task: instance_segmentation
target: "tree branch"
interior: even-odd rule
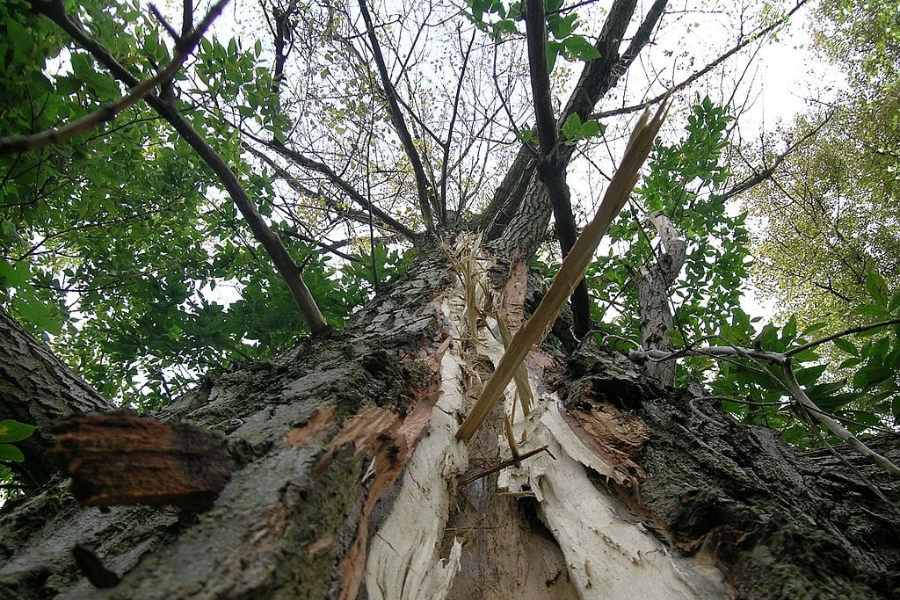
[[[781,19],[740,41],[732,48],[702,68],[667,90],[667,92],[635,105],[612,110],[594,113],[591,118],[599,120],[608,117],[637,112],[657,103],[668,93],[678,92],[685,88],[714,69],[750,44],[769,34],[786,23],[792,15],[805,5],[810,0],[798,0],[797,4]],[[638,38],[637,34],[626,52],[626,57],[631,51],[639,52],[640,48],[633,48]]]
[[[173,127],[215,173],[237,206],[257,240],[264,248],[287,285],[294,300],[313,334],[323,333],[328,326],[303,279],[299,268],[277,235],[269,227],[258,211],[237,177],[225,161],[187,121],[174,104],[174,97],[167,101],[152,93],[146,96],[147,103],[170,123]],[[114,57],[107,48],[91,37],[77,24],[67,16],[62,0],[34,0],[33,6],[35,11],[46,16],[55,23],[108,69],[117,79],[132,87],[138,84],[138,80],[122,65]]]
[[[784,356],[791,357],[804,351],[835,339],[858,333],[889,326],[900,324],[900,319],[894,319],[890,320],[846,329],[820,339],[812,341],[792,349],[786,352]]]
[[[277,140],[269,142],[261,140],[256,140],[282,156],[294,162],[299,166],[310,169],[324,176],[342,191],[364,211],[369,210],[370,206],[366,198],[360,194],[357,190],[327,165],[304,155],[285,146]],[[371,208],[374,216],[385,224],[411,241],[415,241],[418,236],[416,232],[407,227],[374,205]]]
[[[735,357],[753,360],[763,360],[780,366],[785,379],[782,383],[788,392],[801,407],[805,413],[859,453],[873,461],[894,477],[900,478],[900,468],[888,459],[872,450],[862,442],[833,417],[820,409],[809,397],[796,378],[792,365],[791,357],[786,353],[734,347],[709,347],[701,349],[693,348],[686,348],[673,352],[666,352],[657,350],[643,351],[631,351],[628,357],[639,364],[648,358],[655,361],[670,360],[683,356],[704,356]],[[831,340],[838,336],[830,336]],[[794,349],[794,354],[800,350]]]
[[[783,153],[776,155],[771,164],[735,185],[722,195],[722,201],[726,200],[743,193],[772,177],[775,172],[785,159],[789,156],[797,149],[819,133],[824,126],[831,120],[833,113],[829,113],[825,117],[817,126],[803,135],[800,139],[789,145]]]
[[[577,231],[571,204],[570,193],[566,180],[566,164],[558,154],[559,136],[557,130],[557,122],[553,114],[547,47],[546,19],[543,0],[525,0],[525,18],[531,86],[537,126],[540,153],[537,166],[538,179],[546,186],[555,218],[557,238],[560,244],[563,259],[567,256],[574,246],[577,238]],[[591,329],[590,302],[586,285],[582,279],[575,289],[571,298],[575,335],[580,339]]]
[[[387,98],[393,123],[403,145],[405,152],[411,163],[415,177],[418,194],[419,206],[427,232],[433,232],[435,224],[432,204],[434,200],[429,192],[428,180],[419,155],[407,126],[398,102],[396,90],[389,76],[370,14],[366,5],[366,0],[358,0],[360,9],[367,28],[367,32],[379,73]]]
[[[220,14],[229,0],[219,0],[210,10],[197,28],[184,38],[179,38],[173,31],[176,43],[177,53],[167,66],[151,78],[134,86],[130,92],[117,102],[105,104],[91,113],[60,128],[54,128],[38,133],[8,138],[0,138],[0,156],[37,150],[54,144],[58,144],[89,131],[105,123],[111,122],[120,114],[147,96],[157,87],[166,83],[178,72],[212,23]]]

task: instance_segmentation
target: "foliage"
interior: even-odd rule
[[[575,33],[580,23],[577,12],[562,13],[563,0],[544,0],[544,8],[547,15],[547,31],[551,37],[547,45],[549,69],[553,72],[557,59],[561,56],[568,61],[590,61],[599,58],[599,53],[590,41],[582,35]],[[481,29],[490,33],[496,41],[506,37],[524,35],[520,29],[520,23],[523,19],[522,2],[513,2],[508,5],[499,0],[466,0],[471,12],[465,14]]]
[[[900,288],[890,290],[885,280],[874,274],[867,279],[868,302],[854,310],[856,318],[868,324],[891,323],[885,326],[868,328],[860,324],[858,333],[841,335],[821,344],[812,342],[814,332],[821,336],[825,323],[814,324],[799,332],[797,318],[791,317],[781,328],[770,324],[751,339],[753,329],[745,314],[737,313],[732,324],[723,329],[718,339],[729,345],[781,353],[791,352],[794,372],[809,397],[821,411],[834,415],[852,432],[861,434],[895,427],[900,419]],[[818,445],[829,433],[820,431],[789,396],[781,368],[760,361],[739,358],[718,363],[719,376],[712,382],[714,393],[724,398],[723,407],[744,423],[780,428],[787,440],[798,445]],[[829,376],[826,354],[841,361],[840,370],[851,376]],[[692,358],[695,364],[712,362],[710,358]],[[809,345],[808,349],[796,352],[800,347]]]
[[[1,420],[0,425],[0,490],[0,499],[7,499],[16,495],[9,490],[2,487],[15,485],[16,477],[10,468],[2,463],[15,462],[23,462],[25,458],[21,450],[13,444],[25,440],[33,434],[36,428],[31,425],[24,424],[13,420]]]
[[[0,302],[101,391],[141,410],[151,410],[193,384],[199,373],[237,361],[265,358],[289,348],[306,329],[289,294],[210,169],[170,126],[141,102],[107,128],[40,152],[0,160]],[[262,2],[253,27],[243,24],[242,35],[209,36],[166,96],[231,168],[263,216],[302,266],[304,279],[330,324],[339,328],[391,278],[410,267],[413,254],[393,236],[421,228],[410,158],[398,141],[367,43],[348,5]],[[689,347],[710,336],[784,351],[810,337],[813,327],[802,328],[803,316],[754,333],[755,323],[738,306],[749,263],[747,217],[727,205],[723,187],[729,175],[722,156],[732,116],[710,98],[696,96],[681,140],[659,142],[629,212],[610,231],[610,244],[587,273],[597,317],[611,333],[634,340],[638,330],[636,297],[629,281],[658,254],[644,217],[657,211],[665,213],[688,240],[687,264],[672,289],[679,347]],[[484,201],[528,134],[532,107],[523,94],[521,3],[467,0],[464,22],[457,7],[434,3],[427,11],[402,13],[375,32],[389,57],[426,173],[427,186],[457,226]],[[896,176],[897,98],[880,92],[834,116],[835,127],[813,156],[796,155],[795,164],[817,188],[808,191],[829,215],[850,190],[860,193],[830,243],[868,260],[856,279],[840,284],[867,318],[886,319],[897,311],[884,282],[896,280]],[[98,62],[20,0],[0,5],[5,35],[0,73],[0,130],[4,135],[42,131],[78,117],[121,95],[124,88]],[[801,377],[821,406],[872,424],[894,413],[896,338],[883,330],[835,340],[826,353],[797,355]],[[145,79],[172,56],[172,42],[135,0],[107,3],[85,0],[66,9],[136,77]],[[727,405],[746,421],[792,428],[797,421],[769,374],[731,363],[718,367],[703,356],[685,359],[679,381],[714,378],[720,394],[778,401],[782,411]],[[567,74],[557,61],[591,61],[599,58],[577,6],[546,0],[549,63],[561,83]],[[868,26],[860,35],[875,58],[854,66],[858,89],[874,89],[892,77],[893,39]],[[609,123],[571,115],[561,126],[564,145],[598,144]],[[807,264],[821,274],[840,270],[821,261],[853,262],[844,254],[811,253]],[[852,375],[832,381],[821,360],[838,355]],[[861,174],[881,187],[852,186],[852,176]],[[861,24],[842,7],[834,23]],[[836,36],[832,42],[837,56],[853,38]],[[339,230],[343,245],[326,241]],[[841,138],[843,128],[858,137]],[[886,15],[886,4],[871,4]]]
[[[32,435],[35,429],[34,426],[23,424],[13,420],[4,420],[0,422],[0,462],[20,462],[24,461],[24,454],[12,443],[23,441]]]
[[[851,326],[850,309],[865,301],[865,283],[867,274],[875,272],[890,280],[896,280],[900,274],[900,227],[895,218],[900,205],[899,157],[886,150],[891,144],[900,146],[900,122],[896,117],[900,102],[897,98],[875,105],[857,105],[837,108],[832,114],[799,119],[795,125],[794,136],[803,135],[815,126],[811,120],[828,119],[816,137],[787,158],[781,171],[770,180],[751,190],[747,198],[749,209],[763,223],[754,243],[760,259],[755,278],[760,288],[779,299],[781,314],[797,314],[806,322],[825,321],[831,331]]]
[[[750,210],[762,226],[755,242],[755,252],[761,259],[754,277],[761,289],[778,299],[782,318],[796,313],[803,322],[826,322],[830,332],[854,325],[853,308],[866,301],[865,281],[872,272],[892,282],[900,278],[900,225],[895,218],[900,206],[900,76],[900,17],[895,2],[826,0],[818,6],[814,35],[820,51],[847,74],[849,86],[834,107],[814,110],[796,120],[786,137],[796,141],[818,130],[817,134],[789,156],[770,180],[752,189],[746,197]],[[766,150],[770,161],[774,151]]]
[[[0,159],[0,299],[8,311],[49,343],[103,394],[145,411],[190,386],[200,373],[231,361],[266,357],[287,349],[305,328],[289,296],[265,256],[248,243],[251,234],[198,156],[142,103],[124,114],[112,127],[40,152]],[[40,131],[84,114],[121,95],[121,87],[84,51],[76,48],[47,20],[34,16],[23,2],[0,5],[0,16],[10,36],[0,82],[4,92],[0,131],[23,133]],[[221,155],[234,162],[245,187],[259,200],[258,209],[275,220],[274,201],[278,192],[270,178],[253,171],[245,164],[237,131],[222,123],[251,123],[280,130],[287,126],[271,87],[271,72],[259,64],[260,43],[245,50],[235,38],[226,42],[205,38],[193,72],[180,75],[184,99],[203,99],[205,110],[184,110],[199,131],[216,131],[210,142]],[[168,61],[170,52],[158,29],[136,5],[83,2],[72,8],[94,36],[114,51],[118,60],[140,77]],[[340,324],[369,297],[359,272],[344,277],[345,288],[317,250],[296,242],[291,249],[305,266],[305,277],[333,326]],[[387,278],[400,267],[399,253],[376,256],[379,276]],[[218,100],[210,105],[209,86],[217,90]]]
[[[658,143],[649,161],[649,171],[636,190],[636,199],[632,203],[630,218],[619,218],[609,232],[610,248],[591,265],[586,276],[592,296],[596,299],[595,318],[608,321],[603,327],[616,335],[637,339],[639,328],[636,292],[630,281],[647,262],[656,260],[657,244],[651,242],[655,232],[646,230],[641,216],[659,212],[666,214],[688,242],[687,258],[682,274],[671,288],[681,345],[716,332],[739,303],[743,278],[747,277],[748,237],[744,214],[731,215],[720,191],[729,174],[722,161],[722,152],[726,145],[726,131],[732,118],[722,106],[716,106],[707,96],[693,106],[687,120],[685,137],[675,144]]]

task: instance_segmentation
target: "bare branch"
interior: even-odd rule
[[[828,113],[822,121],[822,122],[802,136],[800,139],[789,145],[787,149],[782,153],[776,156],[772,162],[760,171],[756,171],[753,175],[736,184],[722,195],[722,199],[726,200],[741,194],[772,177],[784,160],[810,139],[816,136],[829,121],[833,117],[833,113]]]
[[[440,191],[440,205],[444,220],[446,220],[447,204],[447,185],[449,161],[455,124],[458,116],[459,104],[465,76],[472,48],[477,34],[477,30],[472,30],[474,31],[464,54],[453,102],[451,119],[448,128],[447,137],[446,141],[442,142],[443,154],[441,168]]]
[[[387,98],[393,123],[404,147],[405,152],[411,163],[414,173],[417,187],[420,211],[427,231],[433,233],[435,224],[432,206],[433,199],[429,189],[428,181],[418,152],[410,134],[398,102],[396,90],[389,76],[370,14],[366,5],[366,0],[359,0],[360,9],[367,28],[369,40]]]
[[[771,33],[786,23],[790,17],[806,4],[810,0],[798,0],[797,4],[781,19],[746,37],[729,50],[702,68],[670,88],[667,92],[635,105],[612,110],[595,113],[590,118],[599,119],[636,112],[658,103],[666,94],[681,91],[726,61],[744,48]],[[631,52],[635,42],[633,41],[628,50],[626,56]],[[637,52],[641,48],[635,48]]]
[[[285,146],[277,141],[268,142],[261,140],[257,140],[284,157],[294,162],[299,166],[310,169],[321,174],[340,189],[364,211],[369,209],[369,204],[366,198],[360,194],[357,190],[327,165],[319,161],[310,158]],[[371,208],[374,216],[398,233],[412,241],[416,240],[417,234],[413,231],[377,207],[373,206]]]
[[[900,324],[900,319],[894,319],[886,321],[846,329],[836,333],[802,345],[785,352],[785,356],[790,357],[804,351],[835,339],[858,333],[889,326]]]

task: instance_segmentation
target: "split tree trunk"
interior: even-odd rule
[[[825,451],[796,454],[771,430],[734,425],[714,409],[678,391],[658,389],[638,367],[611,353],[585,345],[567,363],[534,349],[527,368],[537,401],[526,418],[515,409],[513,433],[519,453],[547,448],[506,469],[476,478],[510,456],[500,410],[468,446],[452,436],[502,349],[488,297],[464,294],[464,284],[483,290],[478,282],[458,280],[437,252],[424,251],[416,270],[394,284],[346,330],[320,342],[306,341],[277,360],[210,376],[197,391],[177,400],[161,417],[185,421],[224,435],[239,466],[209,512],[190,518],[143,507],[80,508],[57,481],[40,494],[4,507],[0,519],[0,596],[7,598],[456,598],[892,598],[900,593],[899,515],[862,484],[863,475],[896,503],[899,485],[850,454],[850,468]],[[115,587],[96,589],[84,571],[114,572]],[[479,304],[478,332],[466,329],[467,297]],[[881,453],[900,460],[900,444],[894,438],[877,441]],[[4,319],[3,343],[15,328]],[[49,359],[33,371],[59,366]],[[71,552],[80,545],[80,568]]]

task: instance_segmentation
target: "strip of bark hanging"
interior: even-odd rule
[[[260,214],[238,178],[225,161],[184,117],[178,109],[175,96],[170,88],[165,98],[150,92],[146,97],[146,102],[175,129],[217,176],[239,210],[256,238],[269,256],[288,288],[303,317],[313,334],[318,334],[328,330],[328,325],[301,276],[301,271],[277,234],[273,232]],[[131,87],[138,85],[139,80],[120,64],[107,48],[86,33],[82,27],[70,19],[61,0],[34,0],[32,6],[34,11],[45,16],[55,23],[81,47],[107,68],[116,79]]]
[[[140,418],[124,412],[72,418],[57,424],[53,429],[58,443],[54,452],[64,474],[72,478],[71,492],[82,505],[106,507],[128,505],[171,506],[184,514],[195,514],[208,510],[237,467],[228,452],[224,440],[190,424],[178,422],[163,422],[147,418]]]
[[[538,179],[546,186],[553,211],[557,236],[564,259],[574,247],[577,237],[577,231],[571,204],[570,192],[566,180],[567,160],[558,154],[559,138],[552,107],[547,44],[546,17],[543,0],[527,0],[525,14],[526,31],[531,85],[539,142],[540,152],[536,171]],[[571,297],[575,334],[580,340],[590,329],[590,303],[586,285],[582,278]]]
[[[584,229],[572,250],[563,262],[547,293],[531,318],[516,333],[492,376],[488,381],[474,407],[456,434],[457,439],[469,440],[479,428],[498,401],[532,346],[542,341],[575,287],[583,277],[596,249],[611,223],[621,210],[628,198],[637,180],[640,168],[650,153],[654,139],[665,117],[668,101],[667,97],[648,123],[649,111],[644,112],[631,135],[621,165],[613,177],[594,218]]]
[[[386,67],[379,43],[375,34],[375,29],[366,5],[366,0],[359,0],[360,9],[365,22],[368,36],[379,73],[389,106],[392,121],[404,147],[405,152],[411,163],[415,177],[420,211],[422,215],[426,230],[430,232],[434,232],[434,213],[432,209],[433,195],[429,193],[430,186],[419,155],[400,108],[396,91]],[[435,208],[441,216],[445,216],[438,205]]]

